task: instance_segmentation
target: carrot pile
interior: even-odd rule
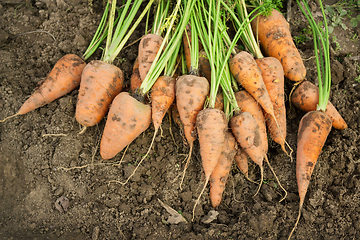
[[[5,118],[2,122],[14,116],[25,114],[50,102],[79,87],[75,118],[84,130],[99,123],[106,117],[106,121],[100,144],[100,154],[103,159],[112,159],[153,124],[155,132],[146,152],[134,172],[148,155],[167,112],[172,112],[173,118],[184,132],[184,141],[189,148],[179,187],[186,181],[186,171],[191,162],[195,140],[199,142],[202,167],[205,179],[203,187],[193,208],[193,215],[209,182],[211,205],[216,209],[220,204],[232,165],[236,165],[248,180],[258,185],[255,195],[260,191],[264,178],[264,162],[268,165],[285,194],[280,201],[286,198],[287,192],[280,182],[268,158],[268,144],[269,138],[279,144],[284,153],[292,159],[292,149],[286,140],[286,116],[284,82],[287,78],[296,84],[296,88],[291,97],[291,104],[306,112],[299,124],[296,159],[296,174],[300,199],[299,214],[290,238],[299,221],[306,194],[314,167],[332,127],[341,130],[348,128],[346,123],[329,100],[331,81],[328,30],[324,17],[325,32],[318,28],[305,1],[297,2],[313,29],[319,88],[305,79],[306,69],[290,34],[289,25],[281,13],[270,4],[252,1],[258,4],[249,6],[244,0],[195,0],[157,1],[152,28],[144,34],[139,43],[138,54],[130,81],[130,91],[123,91],[124,74],[113,62],[143,17],[151,8],[153,1],[149,1],[134,23],[134,19],[142,4],[142,0],[126,1],[122,7],[117,9],[116,1],[108,1],[98,29],[82,59],[72,54],[66,55],[58,61],[43,83],[30,97],[15,115]],[[260,168],[259,182],[250,178],[248,171],[248,158]],[[106,39],[101,59],[84,63]],[[236,34],[230,38],[227,26],[228,21],[232,21]],[[175,78],[178,66],[183,69],[181,74]],[[244,50],[239,50],[241,42]],[[123,184],[128,182],[132,174]]]

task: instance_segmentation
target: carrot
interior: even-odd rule
[[[284,72],[280,62],[276,58],[270,57],[265,57],[267,58],[256,59],[256,62],[261,70],[264,83],[269,94],[274,110],[275,118],[270,115],[265,113],[266,122],[270,135],[275,142],[279,144],[285,153],[287,153],[285,148],[286,130],[286,111],[284,99]]]
[[[255,195],[257,194],[261,187],[263,180],[263,162],[265,158],[266,154],[264,149],[258,124],[254,117],[248,112],[244,112],[232,117],[230,120],[230,127],[237,141],[240,146],[256,164],[260,167],[261,173],[261,178],[259,186],[257,191]]]
[[[80,86],[75,116],[77,121],[83,126],[88,127],[93,126],[100,122],[107,112],[108,112],[109,106],[115,97],[117,95],[121,92],[124,78],[122,71],[114,65],[98,60],[94,60],[87,64],[83,71]]]
[[[280,12],[274,9],[269,16],[259,15],[251,22],[252,28],[255,34],[258,38],[265,55],[277,58],[281,63],[283,67],[284,71],[285,77],[293,81],[301,81],[305,79],[306,73],[306,69],[304,65],[299,52],[294,43],[290,32],[289,25],[286,20]]]
[[[240,171],[244,174],[247,179],[249,179],[248,176],[248,156],[246,152],[245,152],[243,148],[239,147],[238,148],[235,157],[235,162]]]
[[[218,109],[212,108],[207,108],[199,112],[197,116],[196,122],[196,126],[198,133],[200,148],[200,153],[202,161],[202,164],[205,176],[205,181],[204,186],[193,208],[193,220],[194,218],[196,205],[200,200],[200,198],[205,189],[216,166],[220,157],[225,144],[225,137],[227,126],[227,121],[224,112]]]
[[[137,57],[134,63],[133,70],[130,80],[130,90],[132,94],[137,90],[140,88],[142,82],[139,71],[139,62]]]
[[[299,126],[297,145],[296,166],[296,175],[297,181],[300,200],[298,218],[294,227],[289,237],[290,240],[291,235],[295,229],[300,218],[301,212],[313,170],[329,133],[330,133],[332,125],[332,121],[327,114],[321,111],[312,111],[305,114],[301,120]]]
[[[291,101],[294,106],[303,111],[307,112],[311,111],[315,111],[319,102],[319,92],[318,88],[312,83],[308,81],[303,81],[296,89],[293,93],[291,97]],[[332,126],[337,129],[342,130],[348,128],[347,124],[333,105],[329,100],[328,102],[325,113],[329,116],[332,121]]]
[[[220,110],[224,111],[224,96],[222,92],[218,92],[216,96],[215,107],[216,108]]]
[[[241,84],[253,97],[269,115],[274,116],[274,110],[268,93],[262,78],[261,71],[254,59],[248,52],[242,51],[234,56],[230,61],[229,66],[230,64],[230,70],[233,75],[239,84]]]
[[[233,163],[237,148],[237,143],[234,137],[230,132],[226,131],[225,142],[219,159],[218,160],[217,164],[210,177],[210,197],[212,205],[215,209],[219,205],[222,199],[222,195],[230,172],[232,163]]]
[[[103,159],[109,159],[114,157],[117,153],[121,151],[144,131],[148,128],[151,122],[151,107],[138,101],[126,92],[120,92],[114,99],[111,105],[100,144],[100,153]]]
[[[209,82],[210,84],[211,80],[211,68],[209,60],[206,54],[205,50],[201,50],[199,53],[199,71],[200,75],[206,78]]]
[[[57,61],[57,62],[46,78],[42,83],[29,98],[25,101],[17,113],[2,120],[0,122],[3,122],[10,118],[14,117],[18,115],[22,115],[34,110],[47,104],[61,97],[70,92],[79,86],[81,78],[81,74],[86,64],[81,58],[73,54],[67,54]]]
[[[262,146],[266,154],[268,150],[268,143],[266,127],[265,118],[261,107],[256,101],[247,91],[243,90],[235,93],[236,100],[238,104],[238,105],[243,112],[249,112],[253,116],[256,121],[259,128],[260,135]]]
[[[193,75],[183,75],[178,78],[176,82],[176,100],[177,108],[179,112],[180,118],[184,126],[184,133],[190,148],[189,155],[184,168],[184,173],[181,180],[180,187],[185,175],[186,170],[190,161],[194,142],[196,138],[195,128],[196,124],[196,118],[198,114],[203,108],[206,98],[209,92],[209,84],[206,78]]]
[[[139,68],[139,73],[142,81],[144,80],[158,52],[163,41],[163,39],[160,35],[156,34],[146,34],[141,40],[139,46],[138,54]]]
[[[187,71],[190,72],[191,62],[191,28],[189,24],[187,24],[185,30],[183,34],[183,45],[185,60]]]

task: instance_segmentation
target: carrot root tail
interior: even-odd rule
[[[6,121],[7,120],[16,116],[21,115],[18,113],[15,114],[7,117],[2,120],[0,120],[1,123]]]
[[[206,187],[208,182],[209,182],[210,176],[207,177],[202,190],[199,195],[194,205],[192,215],[192,222],[194,221],[195,215],[195,211],[196,207],[199,202],[202,195]]]
[[[80,131],[78,134],[79,135],[83,134],[83,132],[84,134],[87,128],[85,125]]]
[[[264,176],[264,170],[263,166],[260,166],[261,176],[260,182],[257,190],[255,194],[254,193],[254,197],[258,194],[262,185]]]
[[[182,190],[182,184],[184,180],[186,172],[187,169],[191,158],[193,146],[193,144],[191,144],[189,152],[189,155],[184,168],[182,177],[180,183],[180,190]]]
[[[288,236],[288,240],[290,240],[292,235],[294,232],[299,222],[301,214],[302,205],[300,205],[299,210],[298,216],[294,226],[291,232],[290,233],[289,238]]]
[[[282,190],[283,190],[285,194],[284,197],[278,202],[282,202],[285,198],[286,199],[288,193],[285,189],[281,184],[277,176],[270,163],[268,160],[267,156],[266,159],[266,161],[270,169],[279,185]]]
[[[122,185],[126,185],[131,178],[136,172],[137,170],[140,166],[143,161],[148,155],[150,151],[151,150],[156,136],[158,131],[158,129],[155,129],[154,135],[148,150],[144,156],[142,158],[136,167],[133,171],[131,175],[127,178],[125,182],[121,182]]]

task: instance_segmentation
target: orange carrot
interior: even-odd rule
[[[169,76],[160,76],[157,80],[153,86],[150,94],[152,110],[152,119],[155,129],[155,135],[160,126],[165,115],[168,110],[173,103],[175,99],[175,79]]]
[[[204,186],[194,206],[193,211],[193,220],[196,206],[199,201],[202,194],[206,186],[210,179],[210,177],[214,170],[217,164],[225,144],[225,137],[227,126],[227,121],[224,112],[218,109],[212,108],[207,108],[200,111],[197,115],[196,126],[198,133],[200,148],[200,153],[202,161],[202,164],[205,176],[205,181]]]
[[[140,102],[131,96],[126,92],[122,92],[113,99],[108,115],[102,138],[100,144],[100,153],[103,159],[108,159],[112,158],[121,151],[144,131],[149,127],[151,120],[151,107]]]
[[[81,77],[81,81],[75,115],[78,122],[83,126],[88,127],[93,126],[101,121],[108,111],[109,106],[116,95],[120,93],[122,89],[124,77],[122,72],[117,66],[102,61],[96,60],[89,63],[84,69]]]
[[[303,81],[296,89],[293,93],[291,97],[292,104],[296,107],[306,112],[315,111],[319,100],[319,93],[318,88],[312,83],[308,81]],[[327,105],[325,113],[329,116],[332,121],[332,126],[337,129],[342,130],[348,128],[347,124],[333,105],[329,100]]]
[[[224,96],[222,92],[218,92],[216,96],[215,108],[219,109],[220,110],[224,111]]]
[[[183,45],[184,49],[185,61],[188,72],[190,71],[191,63],[191,52],[190,48],[191,42],[191,29],[189,24],[188,24],[185,29],[185,30],[183,34]]]
[[[199,71],[200,75],[206,78],[209,82],[210,84],[211,80],[211,68],[209,60],[206,54],[205,50],[201,50],[199,53]]]
[[[235,95],[237,103],[240,108],[243,112],[249,112],[255,119],[259,128],[260,135],[261,139],[261,143],[264,145],[262,147],[264,150],[266,154],[268,150],[268,143],[266,127],[265,118],[261,107],[256,101],[247,91],[243,90],[242,91],[236,92]]]
[[[81,74],[86,64],[81,58],[73,54],[67,54],[57,61],[53,68],[46,78],[42,83],[35,91],[24,103],[16,114],[6,118],[0,121],[1,123],[8,119],[18,115],[22,115],[45,105],[61,97],[70,92],[79,86],[81,78]]]
[[[184,133],[190,147],[189,154],[187,161],[184,168],[184,173],[180,184],[180,188],[183,181],[186,170],[188,166],[190,160],[193,147],[193,143],[196,138],[195,128],[196,124],[196,118],[198,114],[203,108],[206,98],[209,92],[209,84],[206,78],[193,75],[183,75],[178,78],[176,84],[176,102],[180,117],[181,120],[184,126]]]
[[[241,84],[254,98],[261,106],[266,112],[272,116],[274,116],[274,110],[268,93],[262,78],[261,71],[254,59],[248,52],[242,51],[234,56],[230,61],[230,70],[233,75],[239,84]]]
[[[234,157],[237,151],[237,143],[234,137],[230,132],[226,131],[225,142],[223,147],[222,152],[215,168],[212,173],[210,177],[210,197],[212,205],[215,209],[219,205],[222,199],[222,195],[225,189],[225,187],[232,164],[234,160]]]
[[[139,66],[139,71],[142,82],[144,80],[158,52],[163,41],[163,39],[160,35],[156,34],[146,34],[141,40],[139,46],[138,56]]]
[[[276,58],[270,57],[265,57],[267,58],[256,59],[256,62],[261,70],[264,83],[269,94],[274,110],[275,119],[270,115],[265,113],[265,117],[267,125],[270,135],[274,141],[280,145],[284,152],[286,152],[285,146],[286,132],[286,112],[284,98],[284,72],[280,62]]]
[[[293,81],[301,81],[305,79],[306,73],[306,69],[304,65],[299,52],[294,43],[290,32],[289,25],[286,20],[280,12],[274,9],[269,16],[260,15],[254,19],[251,23],[253,31],[258,37],[261,46],[266,55],[277,58],[281,63],[283,67],[285,76],[289,79]]]
[[[328,115],[321,111],[312,111],[305,114],[301,120],[299,126],[297,146],[296,167],[296,175],[297,181],[300,200],[298,217],[294,227],[290,234],[289,239],[294,231],[299,221],[301,215],[301,211],[314,167],[321,152],[328,135],[331,132],[332,122]]]
[[[263,147],[260,131],[257,122],[253,116],[248,112],[244,112],[232,117],[230,120],[230,127],[238,143],[244,150],[253,161],[260,167],[261,173],[261,178],[259,186],[257,191],[255,195],[257,194],[262,184],[263,180],[263,162],[266,156],[265,151]]]
[[[239,147],[238,148],[235,157],[235,162],[240,171],[244,174],[247,179],[248,179],[248,156],[246,152],[245,152],[243,148]]]
[[[137,57],[134,63],[133,70],[130,80],[130,90],[132,94],[137,90],[140,88],[142,82],[139,71],[139,62]]]

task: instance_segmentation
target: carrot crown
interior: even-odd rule
[[[314,38],[314,47],[318,78],[319,88],[319,101],[317,109],[325,112],[328,102],[330,93],[331,85],[331,71],[330,62],[329,39],[329,35],[326,17],[324,11],[323,5],[321,0],[319,0],[319,3],[323,17],[325,32],[318,25],[312,15],[311,10],[306,0],[302,0],[303,5],[297,0],[298,5],[308,21],[312,30]]]

